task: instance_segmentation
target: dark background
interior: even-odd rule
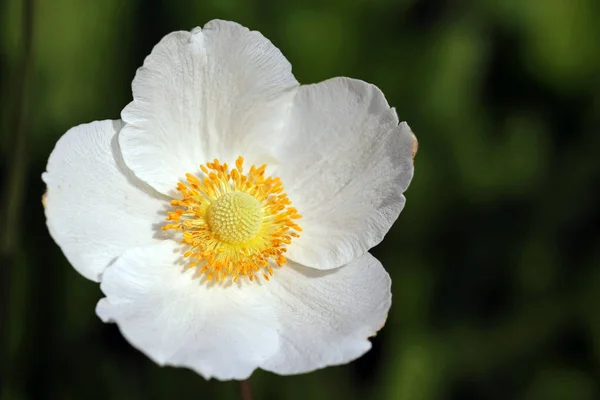
[[[159,367],[125,343],[115,326],[102,324],[93,308],[101,295],[98,285],[81,277],[71,268],[47,232],[40,198],[45,189],[40,177],[55,142],[69,127],[94,120],[116,118],[131,98],[130,82],[145,56],[165,33],[201,25],[214,18],[230,19],[261,32],[286,54],[300,83],[316,82],[335,76],[350,76],[378,84],[403,120],[408,121],[420,141],[415,178],[407,193],[408,205],[383,243],[373,250],[392,276],[394,301],[386,326],[374,340],[374,349],[353,364],[285,378],[257,370],[252,379],[256,399],[329,399],[468,400],[472,399],[575,400],[600,399],[600,208],[600,3],[596,0],[479,0],[270,1],[0,0],[0,234],[2,255],[0,305],[0,399],[185,399],[236,398],[236,383],[207,382],[189,370]]]

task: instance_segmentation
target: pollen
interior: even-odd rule
[[[167,223],[161,229],[181,232],[182,242],[189,247],[184,254],[190,268],[198,267],[208,280],[222,281],[229,279],[237,282],[240,277],[254,281],[262,278],[268,281],[274,273],[273,267],[286,265],[285,251],[292,239],[298,237],[302,228],[295,222],[301,217],[285,193],[280,177],[265,177],[266,165],[251,166],[245,174],[242,157],[237,157],[234,169],[216,159],[200,166],[201,175],[186,174],[186,182],[179,182],[177,188],[183,199],[170,201],[174,209],[168,212]]]

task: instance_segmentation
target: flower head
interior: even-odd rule
[[[106,322],[115,322],[129,342],[159,364],[189,367],[207,378],[246,379],[256,367],[282,374],[294,374],[351,361],[370,349],[369,337],[384,325],[391,302],[390,277],[368,250],[380,242],[400,213],[413,172],[414,137],[407,124],[400,122],[378,87],[350,78],[337,78],[312,85],[299,85],[282,53],[260,34],[232,22],[212,21],[200,30],[170,33],[158,43],[137,72],[132,85],[133,101],[121,112],[121,120],[94,122],[72,128],[60,139],[50,157],[44,179],[48,188],[45,200],[48,229],[74,268],[87,278],[99,282],[106,297],[99,301],[96,313]]]

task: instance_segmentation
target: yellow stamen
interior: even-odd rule
[[[247,173],[243,173],[243,159],[240,155],[235,162],[235,169],[230,170],[227,163],[222,164],[217,159],[200,166],[203,177],[186,174],[187,183],[179,182],[176,189],[184,196],[182,200],[172,200],[171,204],[176,210],[169,211],[166,220],[172,222],[161,227],[165,230],[173,230],[182,232],[182,242],[190,246],[189,250],[184,253],[184,257],[190,259],[189,268],[197,265],[208,280],[222,281],[229,277],[236,283],[241,276],[251,281],[258,280],[261,276],[268,281],[274,272],[270,262],[282,267],[287,261],[284,254],[286,250],[285,246],[291,243],[292,238],[299,237],[300,227],[293,221],[301,218],[284,191],[280,178],[265,177],[266,165],[256,166],[252,165]]]

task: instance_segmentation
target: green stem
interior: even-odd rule
[[[19,229],[19,222],[21,218],[21,207],[24,198],[27,163],[27,128],[26,124],[28,79],[31,73],[34,9],[34,0],[25,0],[23,4],[22,39],[22,51],[16,75],[13,100],[14,110],[14,125],[9,131],[15,133],[14,143],[8,146],[13,149],[8,167],[6,179],[6,185],[3,195],[2,209],[0,211],[1,220],[0,227],[0,336],[0,359],[6,359],[5,349],[6,341],[4,336],[6,332],[11,269],[14,267],[20,234]]]
[[[15,100],[15,127],[12,131],[16,133],[15,140],[11,154],[12,158],[7,173],[7,185],[3,201],[4,225],[0,232],[2,236],[1,248],[2,254],[14,253],[18,239],[17,229],[23,200],[27,165],[27,128],[26,124],[27,104],[27,86],[29,74],[31,69],[33,24],[33,6],[34,0],[26,0],[24,4],[22,37],[23,41],[22,51],[19,67],[19,75],[16,81]]]

